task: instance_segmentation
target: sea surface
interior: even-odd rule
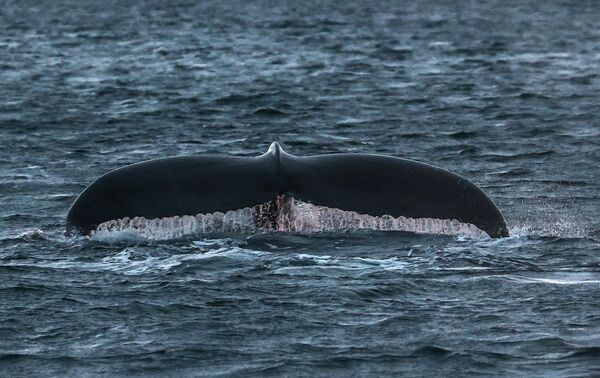
[[[8,377],[399,376],[600,376],[600,3],[595,1],[251,1],[4,1],[0,1],[0,376]],[[110,234],[101,238],[65,237],[65,217],[76,196],[98,176],[114,168],[152,158],[206,153],[252,156],[264,153],[273,140],[292,154],[305,155],[340,152],[381,153],[418,160],[454,171],[476,183],[494,200],[507,219],[512,237],[494,240],[482,237],[374,231],[282,232],[213,236],[195,234],[161,241]]]

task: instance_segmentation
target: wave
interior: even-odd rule
[[[273,274],[292,276],[330,276],[334,270],[337,275],[342,274],[353,274],[353,272],[359,275],[367,273],[371,273],[389,271],[404,271],[408,269],[410,264],[396,257],[384,258],[379,259],[375,258],[346,257],[323,255],[315,255],[299,253],[289,257],[284,265],[273,270]]]
[[[126,248],[118,252],[94,261],[88,261],[75,257],[39,261],[33,260],[15,260],[2,264],[3,267],[30,267],[63,270],[88,271],[98,272],[103,271],[127,275],[163,274],[171,271],[175,268],[187,263],[199,260],[224,259],[243,260],[255,260],[271,254],[267,252],[257,251],[246,249],[236,246],[226,239],[213,241],[209,246],[206,242],[194,242],[195,251],[191,253],[170,254],[150,252],[133,248]],[[23,287],[23,290],[35,290],[35,287]]]

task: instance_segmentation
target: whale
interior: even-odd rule
[[[277,142],[273,142],[266,153],[255,157],[245,157],[221,155],[205,155],[172,157],[149,160],[121,167],[102,175],[81,192],[69,210],[66,221],[66,233],[91,234],[102,223],[119,219],[140,217],[151,219],[232,211],[260,206],[260,212],[255,214],[254,220],[259,228],[273,229],[276,218],[289,207],[290,198],[311,204],[378,217],[383,216],[451,220],[475,226],[493,238],[510,236],[505,219],[496,205],[480,188],[464,177],[433,165],[397,157],[374,154],[350,153],[337,153],[306,156],[296,156],[285,152]]]

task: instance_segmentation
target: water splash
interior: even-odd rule
[[[558,218],[546,221],[542,223],[536,223],[535,221],[519,223],[509,224],[511,236],[542,236],[549,237],[572,238],[581,238],[589,236],[589,231],[587,225],[583,224],[579,221],[573,219],[573,217],[565,217],[563,218]]]
[[[574,209],[571,202],[550,201],[545,200],[526,201],[522,201],[521,207],[529,210],[518,219],[508,220],[511,236],[537,236],[550,237],[573,238],[582,238],[590,235],[590,224],[582,219],[581,210]]]
[[[250,207],[234,211],[224,213],[218,212],[207,214],[199,214],[195,216],[179,216],[151,219],[147,219],[143,217],[125,218],[105,222],[99,225],[91,234],[93,238],[105,241],[132,239],[166,240],[179,238],[187,235],[202,234],[230,233],[237,234],[251,233],[256,231],[254,224],[253,211]]]
[[[460,235],[475,238],[487,238],[487,234],[473,225],[451,220],[424,218],[393,217],[389,215],[375,216],[310,204],[288,197],[278,197],[275,201],[258,205],[252,208],[245,208],[224,213],[218,212],[193,216],[178,216],[156,219],[148,219],[141,217],[117,219],[102,223],[90,234],[93,238],[110,241],[114,238],[164,240],[179,238],[188,235],[202,234],[207,235],[218,233],[233,234],[249,234],[268,231],[311,233],[368,229],[380,231],[405,231],[418,233],[452,235]],[[277,209],[274,212],[274,203]]]
[[[294,200],[290,212],[283,213],[278,223],[278,231],[309,232],[343,231],[365,229],[381,231],[405,231],[419,233],[451,235],[464,235],[476,238],[485,238],[487,234],[473,225],[453,220],[426,218],[395,217],[388,215],[374,216],[332,208],[314,205],[300,201]]]

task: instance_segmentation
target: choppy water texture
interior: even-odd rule
[[[6,1],[0,11],[0,376],[199,376],[226,375],[371,376],[394,375],[600,375],[600,175],[600,106],[600,3],[588,1],[507,2],[503,1],[274,3],[158,2]],[[412,158],[456,171],[482,187],[506,214],[513,237],[499,240],[380,231],[257,234],[253,236],[191,237],[162,241],[132,240],[117,234],[99,239],[63,237],[65,214],[78,193],[99,175],[116,167],[150,158],[201,153],[253,156],[264,152],[273,139],[297,155],[333,152],[373,152]]]

